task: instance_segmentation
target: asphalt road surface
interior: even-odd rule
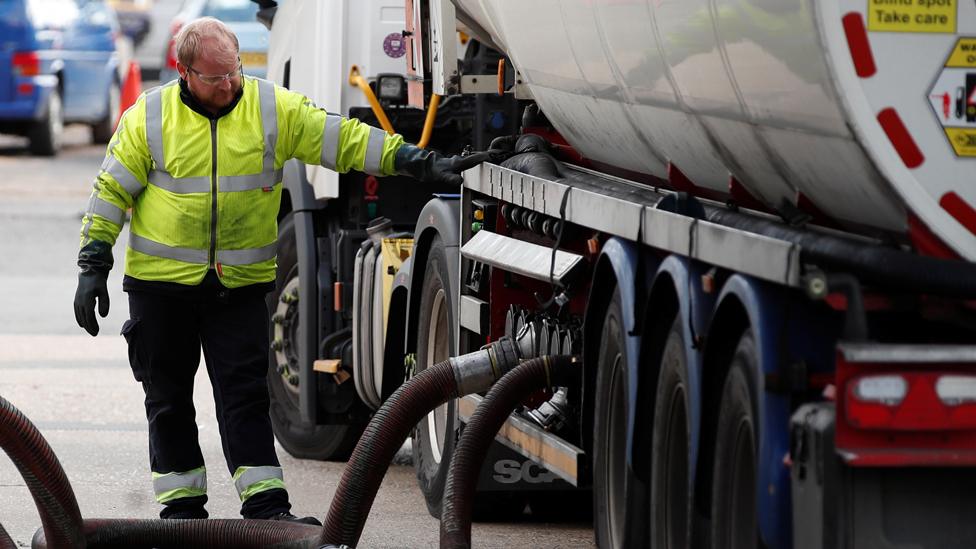
[[[152,496],[148,465],[147,435],[141,389],[132,377],[120,328],[128,314],[127,298],[120,288],[126,230],[115,247],[116,268],[109,277],[111,310],[95,339],[76,326],[72,310],[80,220],[105,147],[90,145],[88,128],[72,127],[67,130],[65,150],[55,159],[34,158],[25,151],[26,140],[0,136],[0,312],[0,394],[22,410],[38,427],[57,454],[76,493],[83,518],[156,518],[159,509]],[[360,547],[436,547],[439,522],[428,515],[410,465],[391,466],[365,527]],[[210,515],[214,518],[238,518],[239,504],[223,460],[209,382],[202,367],[197,378],[195,398],[201,444],[209,471]],[[592,547],[591,525],[576,523],[547,524],[526,520],[516,523],[475,525],[473,539],[477,547]],[[344,465],[294,459],[278,447],[295,514],[324,517]],[[0,522],[20,546],[27,547],[40,522],[26,484],[8,459],[0,457]]]

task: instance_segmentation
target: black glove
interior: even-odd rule
[[[108,243],[101,241],[91,241],[80,250],[78,258],[78,264],[81,270],[74,300],[74,308],[76,320],[79,326],[85,329],[90,335],[94,336],[98,335],[99,328],[95,315],[95,304],[98,299],[98,310],[101,317],[106,317],[109,311],[109,297],[107,287],[108,274],[114,263],[111,247]]]
[[[424,183],[446,183],[460,186],[464,182],[460,173],[475,166],[489,158],[481,153],[464,157],[460,156],[454,156],[446,157],[435,151],[419,148],[411,144],[405,143],[396,152],[394,167],[397,174],[410,176]]]

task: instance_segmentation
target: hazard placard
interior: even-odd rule
[[[929,94],[929,100],[937,116],[956,155],[962,157],[976,157],[976,38],[960,38],[955,44]]]
[[[884,32],[934,33],[956,33],[958,0],[868,0],[867,9],[868,30]]]

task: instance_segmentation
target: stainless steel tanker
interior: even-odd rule
[[[460,20],[508,54],[551,124],[585,157],[618,168],[664,178],[670,173],[704,190],[726,193],[737,184],[776,211],[786,203],[812,206],[850,229],[906,234],[914,217],[964,258],[976,258],[976,2],[953,0],[453,0]]]

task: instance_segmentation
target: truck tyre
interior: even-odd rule
[[[454,298],[450,290],[447,257],[443,242],[439,235],[434,237],[430,247],[425,270],[418,314],[416,374],[446,359],[455,354],[453,327]],[[412,441],[413,459],[419,486],[424,496],[429,513],[437,519],[441,514],[441,500],[451,457],[456,443],[456,431],[458,426],[455,403],[453,401],[440,406],[417,425]]]
[[[681,317],[679,313],[672,325],[662,351],[657,383],[654,410],[651,458],[650,503],[650,532],[653,548],[681,548],[690,546],[692,492],[689,473],[690,469],[690,429],[688,398],[688,373]]]
[[[626,529],[626,484],[627,480],[626,452],[627,430],[627,362],[620,291],[615,291],[604,318],[597,364],[593,442],[594,452],[593,491],[594,527],[597,546],[601,548],[612,548],[623,547]]]
[[[109,87],[109,91],[105,117],[98,122],[92,125],[92,139],[95,144],[104,144],[110,141],[115,131],[116,125],[120,117],[121,101],[121,91],[118,83],[113,80]]]
[[[54,156],[60,150],[62,143],[63,125],[63,111],[60,90],[56,87],[49,95],[44,117],[33,123],[28,135],[29,141],[29,149],[32,154],[42,156]]]
[[[269,355],[268,383],[271,400],[270,415],[275,436],[289,454],[298,458],[321,460],[343,460],[347,459],[358,440],[361,430],[354,425],[307,425],[300,420],[298,385],[289,383],[288,379],[297,373],[297,348],[292,344],[285,346],[285,352],[288,356],[288,367],[279,372],[279,356],[273,348]],[[284,314],[291,319],[291,324],[285,328],[285,339],[295,343],[299,319],[297,309],[280,311],[283,305],[281,297],[284,292],[296,291],[298,282],[297,253],[293,216],[290,212],[279,224],[279,231],[277,256],[278,266],[275,290],[268,295],[267,301],[270,315]],[[275,322],[270,322],[271,336],[274,342]],[[297,303],[293,303],[284,307],[297,307]]]
[[[758,545],[757,478],[757,438],[755,417],[750,379],[758,363],[754,337],[750,328],[741,336],[724,383],[719,409],[712,480],[710,545],[714,549],[755,549]]]

